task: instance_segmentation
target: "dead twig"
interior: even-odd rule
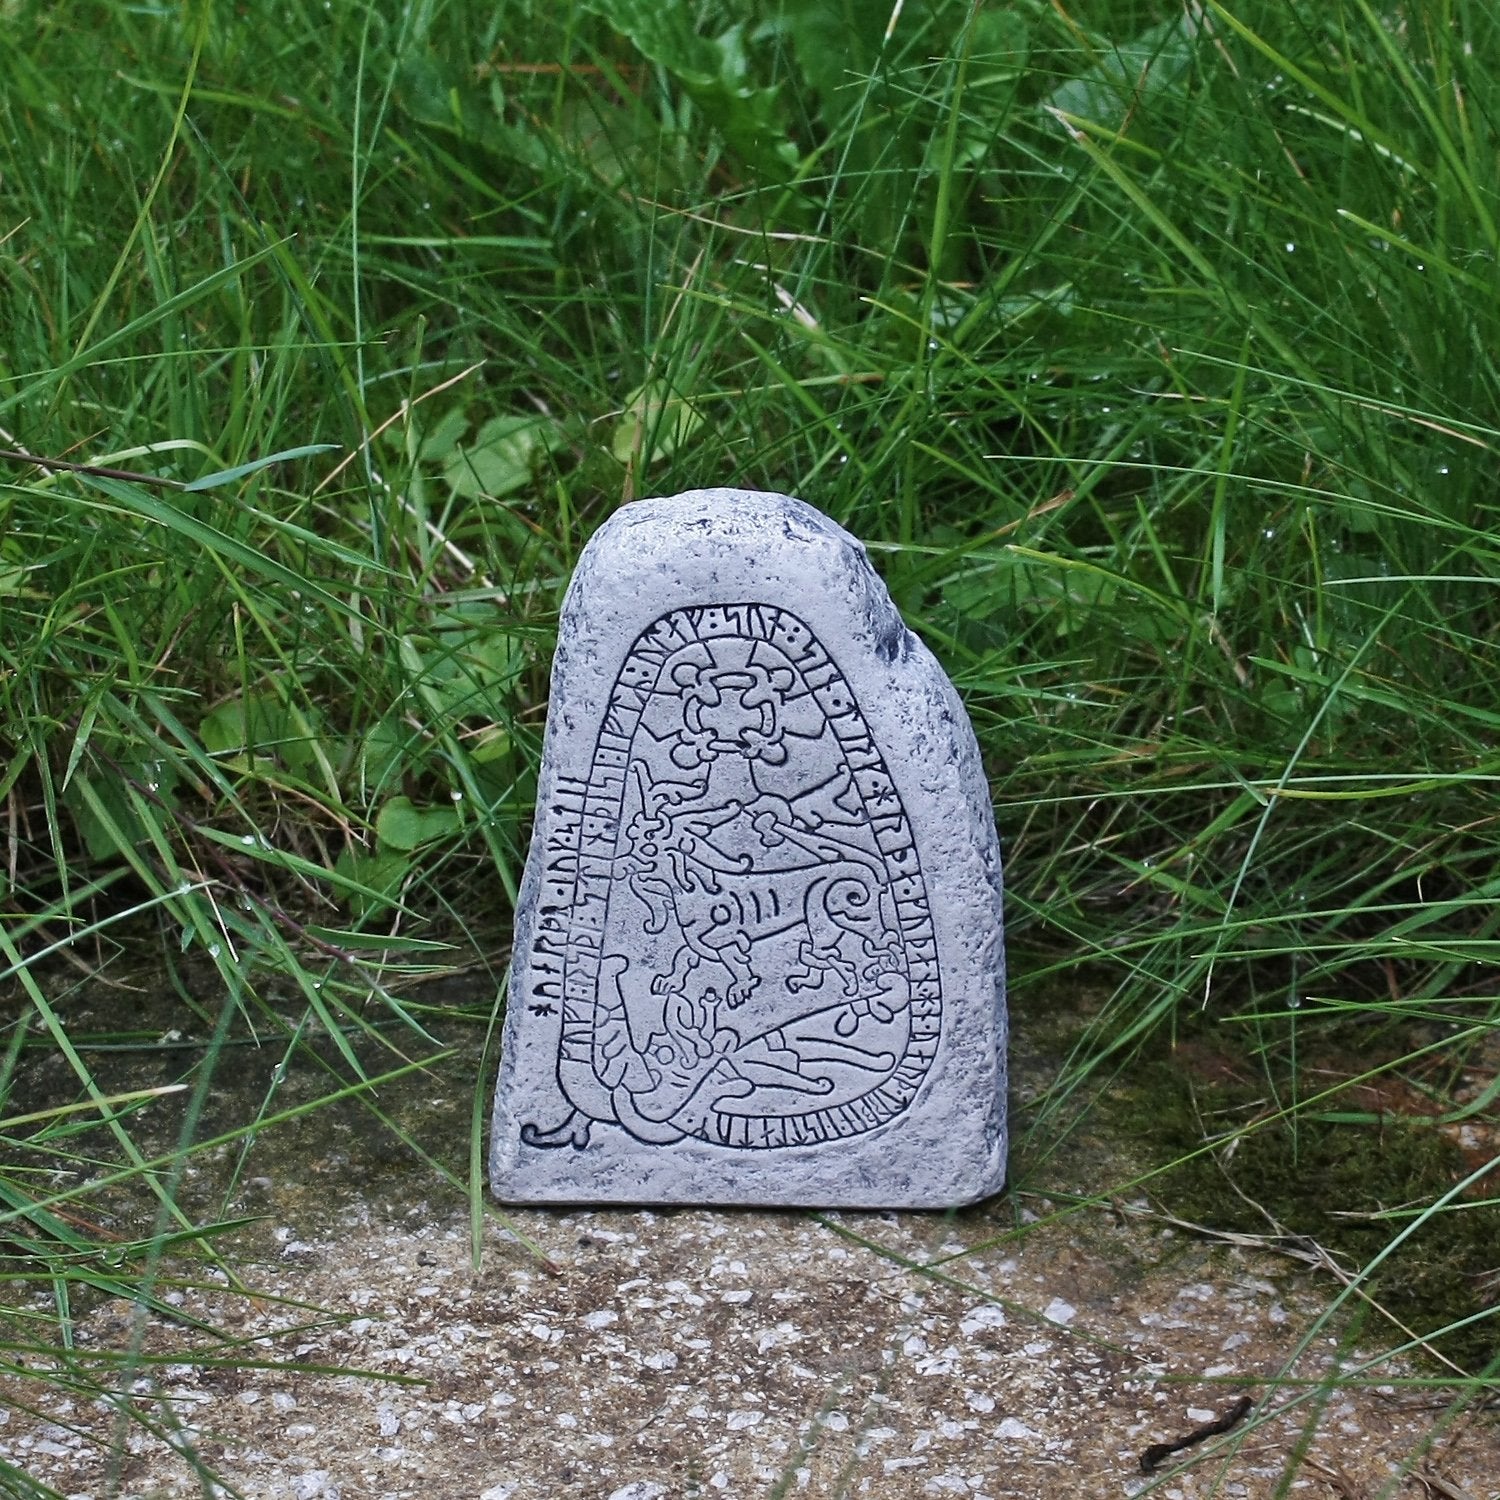
[[[1425,1468],[1411,1476],[1421,1486],[1428,1500],[1474,1500],[1472,1493],[1440,1475],[1430,1468]]]
[[[68,472],[85,476],[117,480],[172,490],[182,490],[186,488],[183,482],[173,479],[126,470],[45,457],[24,452],[0,449],[0,460],[33,466],[51,472]]]
[[[1232,1430],[1253,1410],[1253,1400],[1248,1396],[1242,1396],[1217,1420],[1194,1429],[1175,1441],[1151,1445],[1142,1452],[1139,1458],[1139,1466],[1142,1473],[1151,1474],[1167,1459],[1177,1452]]]
[[[1340,1500],[1366,1500],[1365,1492],[1361,1489],[1337,1466],[1325,1464],[1313,1458],[1304,1458],[1301,1468],[1322,1479]]]
[[[1114,1204],[1115,1212],[1153,1219],[1193,1233],[1211,1241],[1247,1249],[1259,1249],[1301,1262],[1316,1269],[1326,1271],[1400,1332],[1411,1343],[1419,1346],[1432,1358],[1462,1377],[1466,1373],[1423,1336],[1412,1329],[1366,1290],[1360,1279],[1342,1266],[1328,1250],[1311,1237],[1289,1232],[1260,1205],[1251,1200],[1231,1181],[1229,1185],[1247,1203],[1266,1217],[1274,1232],[1268,1236],[1216,1229],[1189,1221],[1167,1213],[1131,1204]]]

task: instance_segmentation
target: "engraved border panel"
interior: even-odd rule
[[[715,1146],[754,1150],[832,1142],[867,1133],[909,1108],[936,1054],[941,1032],[942,992],[935,931],[917,849],[900,796],[846,679],[810,628],[789,610],[762,603],[683,607],[665,613],[639,634],[618,671],[599,727],[587,780],[558,777],[549,813],[531,951],[520,995],[534,1015],[557,1018],[557,1083],[573,1112],[561,1126],[524,1125],[523,1140],[535,1146],[586,1145],[591,1121],[624,1126],[638,1141],[663,1145],[690,1135]],[[764,642],[789,661],[834,734],[885,875],[879,895],[888,901],[899,936],[902,972],[909,985],[904,1049],[878,1085],[833,1104],[757,1116],[708,1106],[680,1123],[642,1120],[628,1079],[648,1064],[602,963],[613,889],[632,850],[625,815],[642,724],[670,664],[697,646],[733,642]]]

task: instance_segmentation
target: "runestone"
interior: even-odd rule
[[[534,835],[521,892],[491,1150],[491,1188],[503,1202],[724,1203],[873,1207],[951,1207],[999,1190],[1005,1165],[1005,1023],[1000,861],[990,804],[972,732],[951,683],[899,616],[861,546],[816,510],[786,496],[716,490],[633,504],[616,513],[586,548],[566,599],[554,667]]]

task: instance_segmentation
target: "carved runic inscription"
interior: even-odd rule
[[[594,1122],[619,1127],[642,1144],[666,1146],[689,1137],[732,1150],[808,1145],[859,1136],[895,1118],[910,1106],[938,1048],[942,1004],[938,956],[927,892],[903,802],[843,674],[808,627],[782,607],[742,603],[672,610],[638,635],[616,677],[598,729],[588,779],[558,777],[552,801],[525,995],[532,1024],[556,1034],[559,1116],[522,1125],[528,1146],[585,1146]]]

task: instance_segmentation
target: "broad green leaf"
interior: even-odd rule
[[[636,461],[644,468],[670,457],[688,443],[704,422],[702,414],[689,400],[674,395],[664,382],[653,382],[632,393],[615,429],[611,447],[614,457],[623,464]]]
[[[527,655],[524,645],[503,630],[493,627],[487,630],[476,630],[469,634],[462,651],[462,663],[478,686],[494,690],[506,690],[516,682],[525,666]]]
[[[405,795],[392,798],[384,804],[377,817],[376,830],[382,849],[409,852],[454,832],[459,826],[458,812],[453,806],[417,807]]]
[[[454,494],[466,498],[488,497],[500,499],[527,486],[533,477],[535,463],[543,454],[556,449],[563,441],[560,427],[545,417],[508,415],[492,418],[481,427],[472,444],[457,444],[443,465],[444,478]]]
[[[222,755],[244,752],[261,756],[273,756],[289,769],[300,774],[309,773],[318,763],[317,722],[310,722],[306,712],[264,694],[251,694],[248,699],[236,698],[221,704],[203,718],[199,731],[205,746],[212,753]]]
[[[655,0],[585,0],[586,5],[624,36],[647,58],[676,79],[743,162],[775,181],[787,181],[798,166],[799,152],[787,133],[779,91],[772,87],[758,87],[750,80],[742,27],[733,27],[715,39],[701,36],[694,31],[689,7]]]
[[[396,904],[400,889],[411,868],[411,862],[404,852],[384,850],[373,854],[346,850],[337,859],[333,873],[353,913],[362,919]]]
[[[251,737],[247,727],[246,705],[242,699],[234,698],[219,705],[204,716],[199,725],[199,733],[206,749],[212,754],[222,755],[241,752],[249,746]]]
[[[1194,57],[1199,22],[1186,14],[1157,24],[1118,46],[1098,40],[1099,53],[1092,67],[1061,84],[1046,100],[1050,107],[1072,117],[1119,130],[1131,114],[1149,107],[1172,93],[1185,95]]]
[[[507,125],[495,96],[475,86],[472,69],[448,63],[431,50],[410,49],[403,58],[398,74],[397,106],[418,126],[440,131],[470,147],[477,147],[509,166],[513,164],[540,176],[554,167],[546,146],[536,131]],[[502,190],[486,172],[470,172],[455,158],[446,165],[482,196],[499,197]],[[531,243],[544,250],[551,242],[539,237]]]
[[[365,793],[380,790],[399,769],[410,746],[411,732],[403,727],[398,721],[387,718],[377,722],[364,737],[357,758],[360,788]]]
[[[62,796],[93,858],[111,863],[142,845],[148,837],[141,817],[149,817],[156,826],[171,825],[180,775],[174,761],[147,759],[134,750],[112,764],[105,773],[77,771]],[[140,787],[147,796],[132,800],[128,793],[132,784]]]
[[[412,423],[411,432],[416,444],[415,456],[421,461],[431,463],[443,463],[451,458],[469,427],[469,421],[462,407],[455,407],[442,415],[429,427],[424,428]]]

